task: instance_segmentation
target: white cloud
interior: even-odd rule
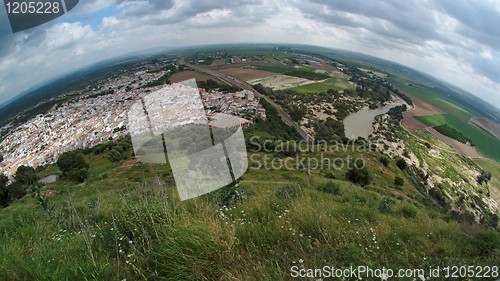
[[[500,19],[497,2],[470,3],[465,1],[446,1],[440,2],[408,0],[403,2],[383,1],[375,3],[358,0],[349,1],[333,0],[256,0],[250,1],[234,0],[204,1],[186,0],[182,1],[140,0],[87,0],[80,3],[74,10],[76,14],[89,14],[107,8],[119,9],[117,14],[109,14],[99,19],[99,28],[77,22],[67,23],[57,22],[14,36],[0,37],[11,40],[9,44],[2,41],[0,53],[0,84],[5,88],[0,90],[0,103],[34,84],[61,74],[98,61],[131,52],[163,46],[170,47],[204,44],[257,42],[310,44],[362,52],[404,64],[460,86],[500,107],[500,69],[500,48],[494,44],[500,37],[496,24]],[[488,11],[490,18],[472,17],[481,11]],[[483,30],[492,30],[490,34]]]

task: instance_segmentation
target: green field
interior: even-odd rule
[[[445,114],[441,115],[421,116],[415,117],[415,118],[425,124],[432,127],[441,125],[446,124],[460,132],[472,141],[472,142],[476,147],[478,151],[491,158],[497,161],[500,161],[500,141],[492,138],[491,136],[487,135],[466,123],[456,117],[449,114]]]
[[[447,113],[454,116],[459,119],[466,123],[468,122],[470,118],[474,116],[478,116],[478,114],[468,109],[458,105],[452,101],[441,96],[434,92],[432,88],[416,84],[412,84],[413,86],[406,85],[414,82],[407,80],[402,79],[394,76],[388,77],[388,80],[395,87],[401,90],[417,97],[433,105]]]
[[[468,124],[471,117],[480,115],[471,110],[458,105],[451,100],[439,95],[433,91],[433,88],[417,84],[407,85],[413,82],[412,81],[393,76],[387,79],[394,86],[399,89],[425,101],[437,107],[448,114],[415,117],[420,121],[427,125],[432,127],[446,124],[460,132],[472,141],[479,152],[497,161],[500,161],[500,141],[496,139],[492,138],[492,136],[477,128]]]
[[[293,88],[291,90],[301,93],[307,94],[310,93],[323,93],[329,90],[346,90],[344,89],[354,90],[354,88],[347,79],[334,78],[330,78],[323,82],[305,85]]]
[[[282,65],[260,65],[255,67],[256,69],[266,71],[283,74],[286,75],[291,76],[313,80],[324,80],[332,77],[331,76],[323,73],[319,73],[314,69],[307,67],[297,67]]]

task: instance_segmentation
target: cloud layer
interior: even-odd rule
[[[174,0],[84,0],[71,12],[57,20],[25,32],[12,34],[4,10],[0,9],[0,105],[34,84],[94,62],[131,52],[158,47],[173,47],[201,44],[254,42],[303,43],[357,51],[387,59],[415,68],[463,88],[500,108],[500,8],[499,1],[480,1],[452,0],[435,1],[417,0],[402,1],[388,0],[375,2],[358,0],[347,1],[339,0],[220,0],[216,1]]]

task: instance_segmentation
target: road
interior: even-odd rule
[[[257,91],[249,84],[230,75],[202,67],[198,65],[191,64],[185,61],[185,57],[179,58],[179,64],[183,64],[197,71],[205,73],[218,78],[228,84],[242,89],[251,91],[259,98],[264,99],[272,106],[277,109],[279,115],[282,120],[288,125],[293,126],[303,139],[309,141],[313,141],[313,138],[306,133],[299,125],[292,120],[281,106],[275,102],[270,98],[266,96],[261,94]]]

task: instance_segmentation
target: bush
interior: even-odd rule
[[[117,149],[113,148],[114,149],[111,149],[109,153],[108,158],[112,163],[116,163],[121,161],[123,158],[122,153],[120,153]]]
[[[489,171],[485,171],[483,170],[479,176],[477,177],[477,181],[481,186],[484,183],[488,183],[491,179],[492,176],[490,172]]]
[[[389,161],[390,161],[388,157],[384,156],[380,157],[379,161],[386,167],[388,167],[389,163]]]
[[[413,205],[405,204],[406,205],[402,205],[398,210],[398,213],[403,215],[406,218],[415,218],[417,215],[418,210]]]
[[[396,176],[394,182],[397,186],[403,186],[404,184],[404,179],[398,176]]]
[[[362,186],[365,186],[369,184],[371,180],[371,176],[369,171],[367,167],[365,166],[362,168],[357,168],[355,167],[360,167],[360,165],[354,165],[354,167],[352,167],[348,170],[346,174],[346,178],[353,183],[358,184]]]
[[[341,195],[340,187],[336,184],[330,181],[317,187],[317,191],[318,190],[322,192],[329,193],[335,195]]]
[[[408,165],[404,159],[400,158],[396,161],[396,166],[401,170],[405,170],[408,166]]]
[[[500,249],[500,235],[498,232],[491,230],[487,230],[477,234],[474,240],[475,243],[477,248],[480,252],[483,255],[487,255],[494,252],[499,249]]]

